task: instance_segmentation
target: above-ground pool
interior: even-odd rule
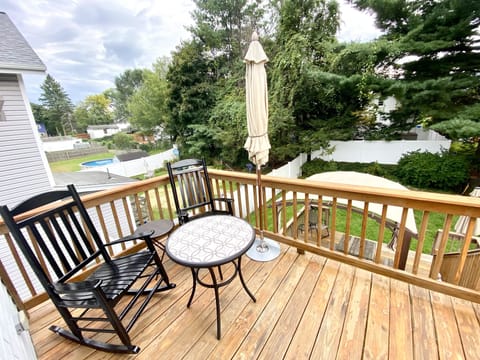
[[[81,167],[84,168],[89,168],[102,166],[109,165],[113,164],[115,161],[116,160],[112,158],[110,159],[102,159],[90,161],[85,162],[81,163]]]

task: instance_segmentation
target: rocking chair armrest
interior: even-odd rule
[[[92,281],[87,280],[83,281],[66,283],[56,283],[52,284],[54,290],[58,293],[73,293],[91,291],[99,287],[102,281],[98,280]]]
[[[221,201],[227,203],[227,205],[229,213],[233,214],[233,204],[234,200],[230,198],[214,198],[213,201]]]
[[[233,203],[234,200],[230,198],[215,198],[212,200],[217,201],[221,201],[229,203]]]
[[[154,232],[154,230],[149,230],[151,231],[148,231],[137,233],[132,234],[116,240],[108,243],[105,243],[105,246],[110,246],[126,242],[140,239],[145,240],[149,240]]]

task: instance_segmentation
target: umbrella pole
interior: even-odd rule
[[[261,177],[261,165],[257,165],[256,173],[257,177],[256,181],[258,197],[259,215],[260,239],[256,239],[254,243],[251,248],[246,252],[247,256],[253,260],[260,261],[269,261],[274,259],[279,256],[280,252],[280,247],[279,243],[273,240],[264,238],[264,230],[263,197],[263,193]]]
[[[258,194],[259,216],[260,238],[260,243],[257,247],[257,251],[261,252],[265,252],[268,251],[268,247],[264,239],[263,208],[263,194],[261,178],[261,165],[258,165],[256,169],[257,181],[256,179],[257,184]]]

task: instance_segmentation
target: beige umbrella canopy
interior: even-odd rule
[[[265,239],[263,235],[264,225],[263,226],[262,202],[263,198],[261,180],[261,166],[268,162],[270,143],[268,137],[268,102],[267,79],[265,64],[269,61],[258,39],[258,35],[255,31],[252,35],[252,40],[244,59],[246,66],[246,105],[248,137],[245,143],[244,147],[248,152],[249,158],[256,166],[258,197],[260,234],[261,238],[255,241],[251,249],[247,252],[247,256],[258,261],[268,261],[277,257],[280,252],[280,245],[271,239]]]
[[[245,143],[244,148],[248,151],[250,160],[259,168],[267,163],[269,154],[270,144],[268,137],[268,101],[267,78],[265,67],[265,63],[269,61],[258,39],[258,35],[255,31],[252,36],[252,40],[244,59],[246,66],[246,101],[248,137]]]
[[[460,216],[455,225],[455,232],[463,234],[466,234],[470,217],[468,216]],[[474,236],[480,235],[480,221],[478,218],[475,224],[473,235]],[[480,187],[476,187],[470,194],[470,196],[480,198]]]

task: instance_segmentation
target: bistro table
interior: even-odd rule
[[[165,252],[165,246],[161,241],[166,235],[170,233],[173,228],[174,224],[171,220],[165,219],[161,219],[159,220],[155,220],[147,222],[141,225],[135,230],[134,234],[137,235],[141,233],[149,233],[153,231],[151,236],[154,246],[160,249],[162,254],[161,259],[163,261],[163,256]]]
[[[187,222],[175,230],[168,238],[166,244],[166,253],[173,261],[190,268],[193,276],[193,283],[192,292],[187,307],[191,305],[195,292],[197,283],[208,288],[213,288],[215,293],[217,328],[217,339],[221,339],[221,329],[219,288],[230,283],[238,274],[243,287],[252,300],[257,301],[246,285],[241,270],[241,257],[252,245],[255,239],[255,231],[249,223],[238,217],[227,215],[210,215]],[[225,280],[220,272],[220,280],[215,275],[214,268],[232,262],[234,266],[234,273]],[[202,268],[208,270],[212,282],[206,282],[199,277],[199,272]]]

